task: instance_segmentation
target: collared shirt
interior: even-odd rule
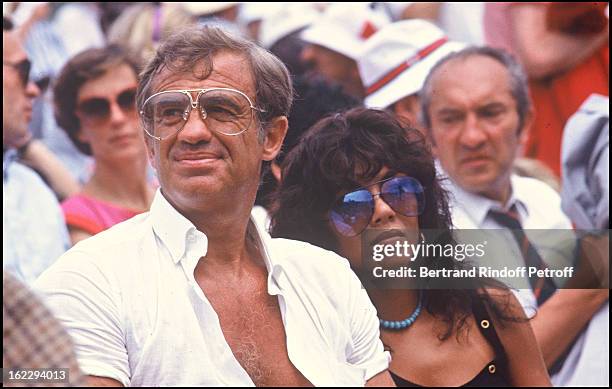
[[[543,235],[543,230],[572,230],[572,224],[561,209],[561,201],[558,193],[541,181],[530,178],[511,175],[511,195],[506,204],[469,192],[460,187],[450,180],[445,180],[445,186],[451,195],[450,203],[453,222],[456,229],[472,229],[497,230],[506,228],[495,221],[489,214],[489,210],[507,211],[514,207],[519,215],[522,226],[533,245],[543,259],[550,263],[567,263],[566,252],[574,252],[570,250],[558,253],[555,246],[559,237],[556,233]],[[506,252],[498,252],[499,262],[511,265],[522,264],[516,260],[522,259],[522,254],[512,235],[508,233],[507,238]],[[530,316],[534,314],[537,304],[535,297],[525,279],[525,287],[514,291],[526,312]]]
[[[505,205],[482,196],[468,192],[453,183],[447,186],[452,195],[451,206],[453,221],[456,228],[463,229],[477,228],[482,229],[495,229],[506,228],[496,222],[489,214],[489,210],[507,211],[515,207],[520,217],[523,229],[572,229],[571,223],[561,210],[559,194],[539,180],[511,175],[511,196]]]
[[[571,218],[578,229],[606,229],[609,225],[609,97],[593,94],[583,103],[578,112],[569,119],[563,134],[562,162],[563,184],[561,195],[563,209]]]
[[[563,186],[561,195],[563,208],[578,229],[587,229],[606,228],[609,224],[609,97],[593,94],[584,102],[577,113],[570,118],[564,130],[563,139],[562,160]],[[598,386],[609,387],[609,320],[610,308],[608,300],[593,317],[574,345],[559,373],[551,378],[554,386]]]
[[[217,314],[194,278],[194,269],[207,253],[208,237],[170,205],[158,190],[150,210],[76,245],[37,281],[37,287],[46,294],[48,303],[75,341],[79,364],[86,374],[112,378],[125,385],[142,386],[179,386],[196,385],[252,386],[253,382],[234,356],[224,337]],[[268,271],[268,294],[278,296],[286,334],[288,356],[295,367],[314,385],[359,385],[388,367],[390,357],[379,339],[379,324],[375,309],[347,261],[335,254],[302,242],[273,238],[261,231],[250,220],[247,233],[256,240]]]
[[[59,204],[55,196],[38,175],[30,168],[16,161],[16,154],[14,150],[7,150],[3,157],[3,270],[8,271],[26,284],[30,284],[46,269],[70,247],[69,236]]]

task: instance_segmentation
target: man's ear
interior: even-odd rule
[[[521,151],[521,155],[527,145],[527,142],[529,138],[531,130],[534,120],[534,112],[532,108],[529,108],[525,115],[522,128],[518,131],[520,131],[518,135],[519,137],[519,147]]]
[[[403,98],[394,103],[393,108],[394,112],[398,118],[401,118],[413,127],[418,127],[418,114],[420,107],[417,95],[411,95]]]
[[[288,127],[288,119],[284,116],[278,116],[269,123],[266,135],[263,144],[263,150],[262,159],[266,161],[272,161],[277,156],[281,149]]]

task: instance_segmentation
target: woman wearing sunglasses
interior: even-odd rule
[[[272,236],[302,240],[333,251],[348,259],[354,271],[359,275],[378,312],[381,325],[381,339],[393,358],[389,369],[397,386],[524,386],[550,385],[545,366],[529,324],[519,304],[509,290],[475,284],[469,289],[420,289],[414,285],[400,288],[380,288],[365,280],[367,264],[362,258],[362,247],[369,247],[374,243],[410,240],[413,244],[425,238],[421,233],[427,230],[446,232],[441,243],[453,244],[451,220],[445,193],[438,182],[433,158],[419,131],[407,128],[386,112],[359,108],[320,120],[285,158],[282,170],[282,182],[277,192],[272,214]],[[437,258],[444,268],[457,269],[461,264],[451,258]]]
[[[80,193],[65,200],[62,206],[73,244],[149,209],[154,193],[154,188],[147,180],[148,164],[143,132],[140,127],[135,104],[138,68],[136,61],[119,46],[112,45],[104,48],[86,50],[69,60],[61,71],[54,88],[54,99],[57,121],[80,152],[94,157],[95,165],[91,177]]]

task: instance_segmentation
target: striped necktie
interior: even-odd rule
[[[516,207],[512,206],[510,210],[506,212],[490,210],[489,214],[497,223],[511,231],[519,246],[525,263],[529,267],[534,267],[540,270],[546,269],[547,266],[527,237],[522,227]],[[557,290],[553,280],[548,277],[538,277],[534,276],[529,278],[530,285],[537,299],[538,305],[541,305]]]

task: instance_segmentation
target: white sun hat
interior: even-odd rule
[[[301,38],[309,43],[319,45],[355,60],[360,57],[364,47],[364,42],[377,31],[390,22],[389,18],[384,12],[372,10],[367,3],[334,3],[326,8],[321,17],[301,34]]]
[[[309,25],[319,18],[321,14],[312,3],[275,3],[280,5],[271,12],[263,17],[260,29],[259,37],[259,41],[262,46],[268,49],[281,39],[300,29]]]
[[[213,14],[224,10],[239,4],[238,2],[180,2],[183,8],[192,14],[197,16]]]
[[[449,41],[444,32],[433,24],[427,21],[414,19],[392,23],[382,28],[368,40],[360,57],[357,61],[360,75],[366,89],[365,106],[372,108],[385,108],[405,97],[420,91],[429,72],[437,62],[448,54],[465,48],[467,44]]]

